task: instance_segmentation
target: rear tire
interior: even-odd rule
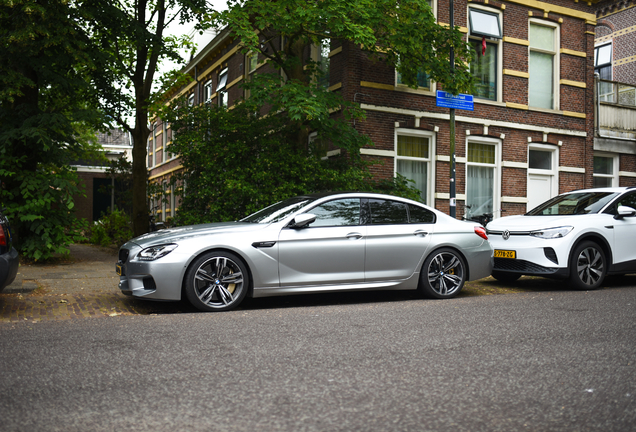
[[[420,280],[418,289],[423,296],[431,298],[442,299],[446,299],[454,297],[460,292],[465,282],[467,273],[466,265],[463,258],[455,250],[448,248],[442,248],[435,251],[428,256],[424,262],[420,275]]]
[[[597,243],[590,241],[585,241],[576,246],[571,256],[569,282],[572,288],[580,290],[593,290],[601,287],[607,271],[607,263],[604,252]]]
[[[250,283],[250,278],[247,267],[241,259],[233,253],[222,251],[206,253],[194,261],[187,270],[185,277],[185,292],[190,303],[198,309],[204,311],[226,311],[237,307],[245,297]]]
[[[512,283],[516,281],[522,276],[521,274],[504,272],[494,271],[492,271],[492,277],[498,281],[504,283]]]

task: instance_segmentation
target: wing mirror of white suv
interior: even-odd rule
[[[621,219],[625,217],[628,217],[636,215],[636,209],[626,206],[618,206],[617,210],[617,214],[613,217],[616,219]]]

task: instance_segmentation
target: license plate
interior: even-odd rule
[[[123,267],[121,265],[117,264],[116,265],[116,271],[117,275],[122,276],[124,274]]]
[[[516,251],[512,250],[494,250],[494,257],[497,258],[501,258],[516,259]]]

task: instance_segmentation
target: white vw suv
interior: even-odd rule
[[[523,215],[502,217],[487,224],[487,232],[494,251],[493,277],[504,282],[513,282],[523,275],[531,275],[567,279],[573,288],[587,290],[599,288],[607,274],[636,273],[636,187],[621,187],[578,190],[556,196]]]

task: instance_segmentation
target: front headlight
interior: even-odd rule
[[[544,239],[556,239],[561,238],[565,236],[573,230],[573,226],[565,226],[563,227],[552,228],[541,230],[537,230],[530,233],[530,235],[536,237]]]
[[[144,249],[137,255],[137,259],[141,261],[153,261],[162,257],[166,255],[178,247],[176,244],[166,244],[164,245],[160,245],[154,246]]]

